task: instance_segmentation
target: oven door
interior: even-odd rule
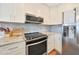
[[[37,42],[35,42],[31,44],[26,45],[26,54],[29,55],[40,55],[47,54],[47,39]]]

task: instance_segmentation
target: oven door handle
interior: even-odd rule
[[[47,41],[47,39],[41,41],[34,43],[26,45],[29,46],[39,44],[45,41]]]

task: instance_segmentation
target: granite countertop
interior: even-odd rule
[[[25,41],[24,38],[24,36],[20,36],[16,37],[6,37],[0,38],[0,46],[3,45],[4,45],[16,42]]]
[[[48,36],[54,34],[54,32],[42,32],[43,34],[47,34]]]

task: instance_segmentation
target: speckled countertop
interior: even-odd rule
[[[42,32],[43,34],[47,34],[48,36],[54,34],[54,32]]]
[[[0,38],[0,46],[3,45],[4,45],[16,42],[25,41],[25,40],[24,36],[20,36],[16,37],[6,37]]]

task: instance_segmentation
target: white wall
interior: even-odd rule
[[[58,7],[57,7],[59,12],[58,19],[61,20],[61,18],[63,22],[63,17],[62,12],[69,11],[69,10],[73,10],[75,8],[79,8],[79,4],[75,3],[66,3],[58,5]]]
[[[65,3],[61,4],[61,3],[55,6],[50,7],[50,19],[51,17],[50,23],[53,24],[62,24],[63,22],[63,16],[62,12],[68,11],[69,10],[73,10],[75,8],[79,8],[79,4],[75,3]]]

